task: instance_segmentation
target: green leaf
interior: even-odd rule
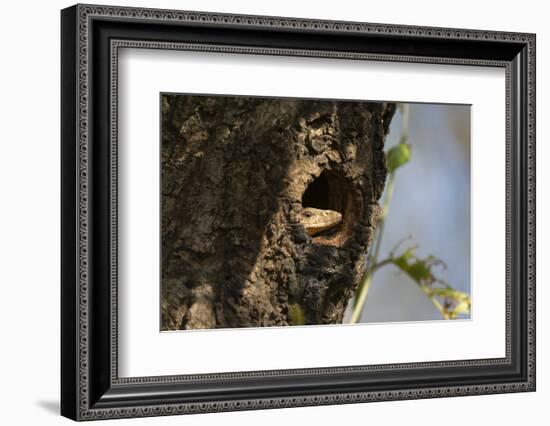
[[[427,263],[421,260],[418,260],[410,265],[406,272],[407,272],[410,277],[414,280],[420,283],[430,279],[432,276],[430,269]]]
[[[437,288],[432,290],[434,295],[442,297],[456,297],[459,292],[450,287],[446,288]]]
[[[400,256],[392,258],[392,261],[397,267],[405,272],[407,272],[407,271],[409,267],[409,261],[414,258],[416,247],[412,247],[404,251]]]
[[[400,269],[412,278],[416,283],[421,284],[427,281],[433,281],[433,276],[431,272],[432,263],[431,262],[433,258],[429,257],[425,260],[419,259],[415,257],[415,247],[408,249],[400,256],[393,259],[393,263]]]
[[[302,307],[297,303],[292,303],[288,305],[289,321],[291,326],[292,325],[304,325],[305,323],[305,314]]]
[[[457,303],[451,313],[454,318],[460,314],[469,314],[470,310],[471,302],[470,298],[467,294],[466,297],[461,298],[457,300]]]
[[[471,299],[469,295],[463,292],[457,290],[451,289],[453,294],[445,297],[445,300],[448,306],[448,311],[450,318],[455,319],[461,314],[467,315],[470,313],[471,305]]]
[[[409,161],[411,156],[411,152],[410,145],[404,143],[400,143],[387,151],[386,156],[386,161],[389,173],[394,173],[396,169],[405,164]]]
[[[404,251],[401,255],[397,256],[392,255],[388,260],[413,280],[436,305],[445,319],[454,319],[462,314],[467,315],[470,313],[471,301],[470,296],[466,293],[456,290],[434,275],[433,270],[434,266],[446,266],[441,260],[432,255],[430,255],[423,259],[416,257],[415,253],[416,247],[411,247]]]

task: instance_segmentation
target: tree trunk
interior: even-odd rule
[[[272,326],[341,323],[345,309],[358,283],[379,212],[378,201],[384,187],[386,172],[383,144],[396,105],[389,103],[217,96],[162,95],[162,330]],[[299,222],[303,207],[334,210],[342,214],[341,224],[326,232],[311,237]]]

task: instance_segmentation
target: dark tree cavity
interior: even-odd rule
[[[386,169],[383,149],[385,136],[396,106],[392,103],[216,96],[162,95],[162,330],[273,326],[341,323],[347,305],[358,283],[379,212],[378,200],[384,188]],[[342,222],[333,230],[310,237],[300,222],[302,207],[336,210],[343,215]]]

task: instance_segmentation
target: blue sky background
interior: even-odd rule
[[[379,260],[383,260],[401,239],[411,238],[400,247],[404,248],[418,244],[417,255],[422,258],[431,254],[443,260],[448,269],[436,268],[435,275],[449,283],[456,289],[470,293],[470,105],[410,104],[409,141],[412,152],[410,162],[397,170],[394,192],[387,219]],[[386,266],[375,273],[363,314],[361,322],[411,321],[419,320],[440,320],[441,316],[417,285],[393,266]],[[392,121],[386,144],[386,149],[398,143],[402,133],[403,123],[399,108]]]

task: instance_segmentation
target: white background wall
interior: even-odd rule
[[[0,417],[2,424],[69,424],[68,420],[58,416],[59,385],[59,203],[59,10],[71,2],[56,0],[47,2],[13,1],[2,4],[0,83],[0,194],[1,200],[0,219]],[[545,160],[550,154],[547,142],[550,128],[545,119],[550,113],[548,78],[550,74],[550,29],[543,1],[477,1],[463,0],[456,2],[395,0],[391,1],[365,2],[354,0],[323,1],[319,0],[281,0],[266,2],[248,0],[132,1],[106,1],[102,4],[111,4],[182,9],[420,25],[533,32],[537,33],[538,161],[538,220],[538,389],[535,393],[334,406],[149,419],[119,420],[119,424],[165,424],[210,425],[218,424],[263,425],[315,423],[321,425],[353,423],[426,425],[467,424],[489,421],[500,426],[520,424],[527,420],[535,424],[547,424],[550,395],[550,370],[549,366],[550,317],[546,309],[550,293],[546,284],[549,280],[548,259],[550,255],[548,186],[550,182],[550,172]]]

